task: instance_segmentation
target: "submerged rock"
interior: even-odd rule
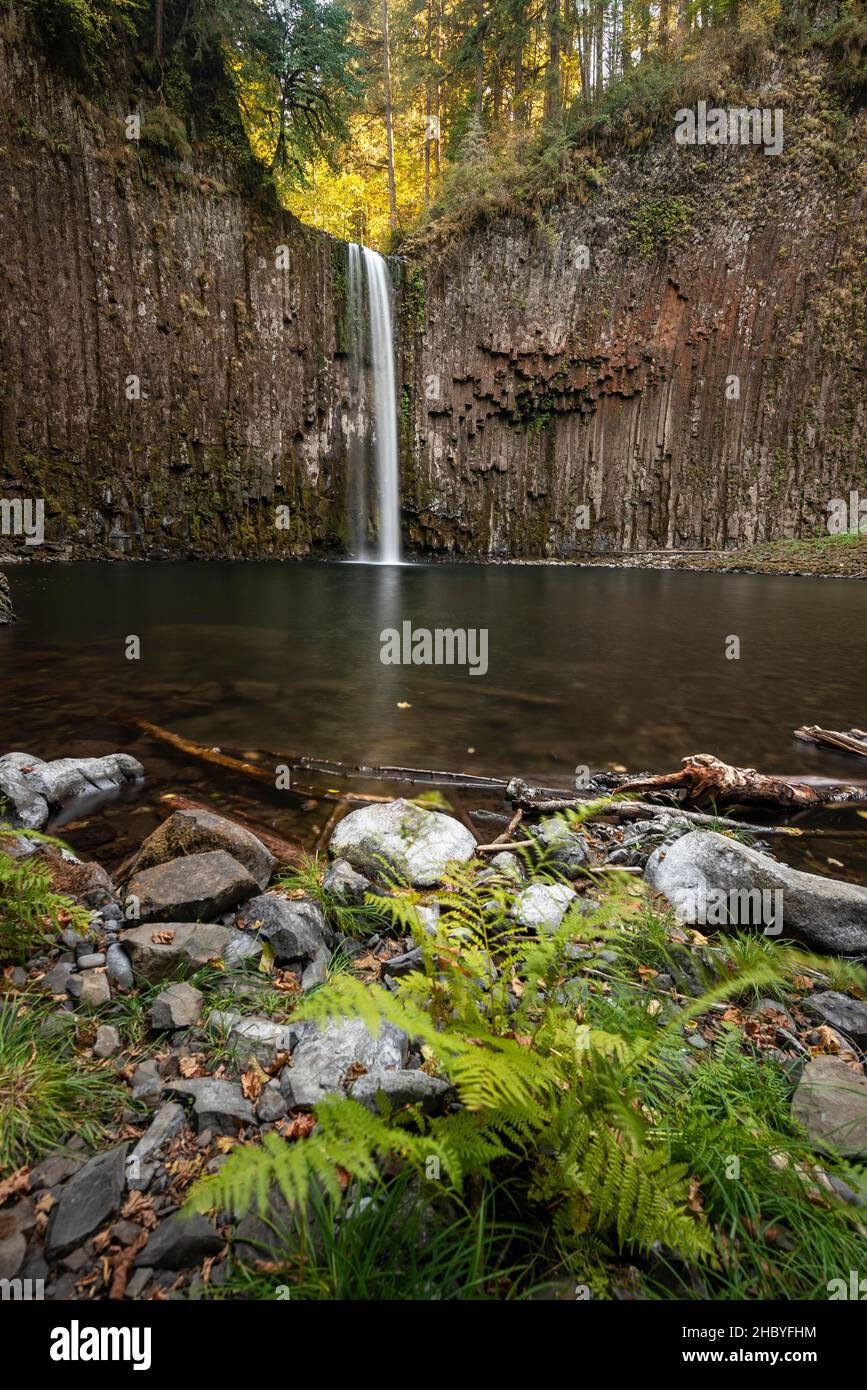
[[[136,872],[127,885],[127,906],[132,902],[137,920],[147,922],[174,919],[192,921],[217,917],[235,907],[257,889],[258,885],[248,869],[225,851],[211,851],[192,854]]]
[[[133,869],[134,873],[183,857],[211,851],[222,850],[247,869],[260,890],[267,885],[276,862],[270,852],[254,834],[245,828],[206,809],[191,809],[174,811],[142,844]]]
[[[716,894],[780,891],[784,931],[793,933],[824,950],[849,953],[867,953],[867,888],[795,870],[746,845],[713,831],[692,832],[653,852],[645,871],[646,882],[663,894],[688,923],[702,925],[702,918],[695,905]]]
[[[144,769],[138,761],[129,755],[116,753],[97,758],[68,758],[47,762],[33,755],[20,752],[11,752],[0,757],[0,792],[12,806],[16,823],[35,829],[41,829],[53,814],[74,802],[102,798],[126,785],[132,785],[144,778]]]
[[[262,947],[251,935],[233,928],[215,924],[163,922],[130,929],[122,933],[119,945],[130,959],[135,979],[158,982],[178,974],[182,968],[201,966],[218,957],[226,963],[261,956]]]
[[[332,854],[347,861],[353,868],[376,879],[393,876],[419,887],[433,886],[440,881],[449,861],[465,863],[472,857],[476,843],[470,831],[459,821],[447,815],[422,808],[401,799],[393,802],[361,807],[344,818],[333,833],[329,848]]]

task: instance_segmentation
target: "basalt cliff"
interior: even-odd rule
[[[865,318],[864,123],[823,108],[819,82],[804,62],[765,94],[786,116],[784,151],[769,157],[758,147],[680,147],[663,131],[649,147],[596,151],[593,183],[544,214],[485,221],[446,245],[420,237],[392,264],[396,288],[403,526],[409,548],[464,557],[563,557],[664,548],[687,550],[809,534],[824,525],[828,500],[865,487]],[[141,93],[123,83],[100,101],[45,65],[8,17],[0,41],[0,235],[4,249],[0,306],[0,496],[45,499],[45,547],[3,534],[0,551],[25,557],[340,554],[344,548],[351,439],[371,428],[371,412],[352,396],[347,352],[346,247],[284,214],[261,184],[199,144],[180,157],[128,136],[127,114],[142,111]]]

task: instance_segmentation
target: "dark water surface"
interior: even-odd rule
[[[0,750],[23,749],[43,757],[126,748],[145,760],[152,782],[189,790],[199,776],[128,726],[138,716],[207,745],[525,776],[568,787],[578,766],[673,770],[688,753],[706,752],[769,772],[854,778],[867,771],[852,760],[818,752],[792,738],[796,725],[814,722],[833,729],[867,725],[867,585],[856,581],[722,574],[535,566],[418,565],[391,569],[345,564],[214,563],[25,565],[8,570],[20,622],[0,631]],[[408,620],[417,628],[487,628],[489,636],[488,674],[473,677],[463,668],[382,665],[380,632]],[[126,638],[141,639],[141,660],[126,660]],[[740,638],[740,660],[726,660],[726,641]]]

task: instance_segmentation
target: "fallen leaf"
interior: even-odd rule
[[[181,1077],[187,1079],[203,1075],[205,1074],[203,1065],[204,1061],[204,1054],[197,1053],[186,1057],[182,1057],[179,1061],[179,1070]]]
[[[397,708],[402,709],[408,709],[412,707],[410,703],[411,702],[401,701],[397,703]]]
[[[148,1231],[142,1231],[141,1235],[134,1240],[131,1245],[122,1251],[114,1262],[112,1277],[107,1297],[112,1301],[124,1298],[131,1268],[135,1258],[145,1245],[148,1238]]]
[[[301,1139],[308,1136],[316,1126],[315,1116],[309,1113],[300,1113],[286,1119],[279,1123],[276,1127],[283,1138],[293,1140]]]
[[[0,1183],[0,1206],[11,1198],[29,1190],[29,1168],[24,1167],[15,1171],[7,1178]]]
[[[152,944],[171,944],[175,936],[175,931],[171,929],[152,933],[151,940]]]
[[[255,1105],[261,1095],[264,1086],[269,1077],[254,1057],[251,1067],[241,1075],[242,1090],[245,1098]]]

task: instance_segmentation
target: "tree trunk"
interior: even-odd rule
[[[559,116],[561,104],[560,81],[560,47],[561,43],[560,22],[560,0],[547,0],[547,17],[548,59],[546,68],[544,113],[547,120],[554,120]]]
[[[154,37],[153,58],[158,64],[162,62],[164,42],[164,0],[154,0]]]
[[[424,157],[424,207],[427,212],[430,204],[430,181],[431,159],[432,124],[432,25],[433,21],[432,10],[432,0],[428,0],[427,7],[426,46],[427,71],[426,78],[426,123]]]
[[[477,30],[475,60],[476,89],[475,96],[475,114],[478,120],[481,121],[483,110],[484,88],[484,57],[483,34],[484,8],[483,0],[477,0],[476,11]]]
[[[398,227],[394,161],[393,120],[390,68],[389,43],[388,0],[382,0],[381,6],[382,16],[383,50],[383,72],[387,150],[389,205],[390,223],[392,231]]]

